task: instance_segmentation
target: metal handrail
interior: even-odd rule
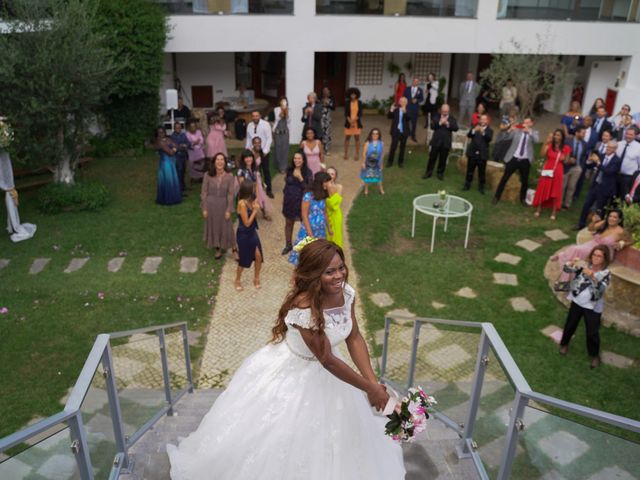
[[[130,467],[128,449],[163,416],[173,414],[173,406],[187,393],[193,393],[193,384],[186,321],[169,324],[98,335],[62,411],[55,414],[8,436],[0,439],[0,452],[3,452],[59,425],[68,425],[80,476],[84,480],[94,480],[93,472],[87,439],[87,433],[82,420],[81,408],[99,366],[103,366],[114,437],[117,450],[109,478],[114,480],[122,472],[127,472]],[[114,375],[113,361],[110,340],[145,333],[155,333],[159,339],[158,349],[160,353],[163,370],[163,379],[166,403],[153,417],[129,437],[125,437],[123,419]],[[176,393],[171,391],[165,339],[165,331],[174,328],[181,328],[188,386]]]
[[[480,336],[466,422],[462,427],[441,412],[434,413],[445,425],[458,433],[461,439],[456,450],[460,458],[471,458],[481,479],[489,479],[487,473],[473,440],[473,434],[485,372],[489,359],[489,352],[491,348],[515,390],[498,476],[499,480],[509,479],[519,434],[524,425],[522,419],[525,407],[532,400],[587,418],[635,433],[640,433],[640,422],[635,420],[577,404],[546,395],[532,390],[494,326],[490,323],[482,323],[421,317],[415,317],[414,320],[411,353],[408,369],[407,389],[413,386],[421,328],[423,324],[440,324],[463,327],[479,328]],[[385,321],[383,349],[381,361],[381,380],[399,387],[393,380],[386,378],[386,366],[389,349],[388,345],[391,325],[395,317],[386,316]]]

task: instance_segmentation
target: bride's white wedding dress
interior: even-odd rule
[[[265,346],[247,358],[235,374],[229,385],[205,416],[197,430],[181,441],[179,446],[167,445],[172,480],[228,480],[399,480],[405,477],[401,448],[383,433],[386,418],[374,415],[364,393],[334,376],[317,361],[295,328],[289,328],[283,342]],[[348,336],[352,328],[351,307],[355,297],[355,291],[345,283],[343,307],[325,310],[325,331],[335,355],[341,357],[336,345]],[[287,324],[310,327],[310,309],[291,309],[285,320]]]

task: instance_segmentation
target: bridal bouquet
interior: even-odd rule
[[[410,442],[420,433],[426,429],[426,421],[429,417],[428,413],[432,406],[438,402],[431,396],[427,395],[421,387],[417,387],[409,389],[407,394],[397,406],[393,412],[387,416],[390,420],[385,427],[385,434],[389,436],[395,441],[400,443],[405,442]]]

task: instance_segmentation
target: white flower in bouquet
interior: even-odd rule
[[[385,434],[391,437],[394,441],[401,442],[410,442],[414,440],[416,436],[426,430],[426,422],[429,417],[429,412],[432,406],[436,402],[434,398],[426,394],[421,387],[408,389],[407,394],[397,406],[394,412],[386,417],[391,420],[385,425]]]

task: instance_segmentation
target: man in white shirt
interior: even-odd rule
[[[267,194],[270,198],[274,198],[272,191],[271,177],[269,165],[269,155],[272,143],[272,131],[269,122],[261,118],[261,114],[257,109],[251,112],[252,120],[247,126],[245,149],[252,150],[252,141],[254,137],[259,137],[261,141],[263,156],[260,167],[264,181],[265,181]]]
[[[626,130],[624,140],[618,143],[616,154],[621,160],[620,175],[619,174],[618,197],[623,198],[630,192],[632,185],[634,173],[640,169],[640,143],[634,140],[638,132],[637,127],[633,126]]]

